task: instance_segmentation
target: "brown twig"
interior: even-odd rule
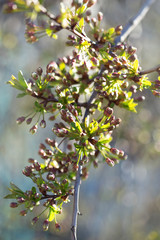
[[[160,70],[160,65],[159,64],[158,66],[151,68],[147,70],[142,71],[138,74],[143,75],[148,74],[154,72],[158,72],[159,74]]]

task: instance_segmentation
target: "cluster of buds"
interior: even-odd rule
[[[74,119],[70,112],[64,109],[63,108],[60,112],[62,120],[64,120],[66,122],[70,123],[74,121]]]
[[[55,123],[54,128],[52,128],[52,131],[57,135],[55,136],[62,137],[66,137],[68,134],[68,130],[66,126],[61,122],[59,123]]]

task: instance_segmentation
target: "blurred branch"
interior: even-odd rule
[[[158,72],[159,74],[160,70],[160,65],[159,64],[158,66],[151,68],[147,70],[142,71],[138,74],[143,75],[148,74],[154,72]]]
[[[146,15],[149,10],[150,10],[151,6],[156,0],[146,0],[136,15],[130,19],[123,29],[121,35],[116,38],[115,40],[115,44],[118,44],[120,42],[124,42],[125,40],[136,27],[143,19]]]

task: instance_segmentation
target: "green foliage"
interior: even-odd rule
[[[39,125],[43,128],[46,126],[46,116],[50,113],[50,120],[57,120],[58,116],[61,120],[52,127],[53,139],[45,138],[45,144],[40,143],[39,154],[43,162],[39,163],[33,159],[29,159],[30,165],[23,170],[23,174],[28,177],[33,181],[34,185],[31,190],[24,192],[11,183],[10,191],[11,193],[4,198],[16,199],[17,202],[11,203],[11,207],[16,207],[20,205],[24,205],[26,211],[20,214],[24,216],[29,211],[31,211],[43,201],[43,209],[40,214],[32,220],[33,224],[37,222],[40,216],[44,211],[48,211],[48,217],[44,222],[43,229],[47,230],[50,222],[54,221],[57,229],[60,227],[56,219],[56,214],[61,214],[63,203],[67,203],[69,199],[74,193],[74,184],[79,163],[82,167],[81,177],[85,180],[88,176],[88,169],[93,164],[96,168],[102,159],[110,166],[112,166],[127,158],[126,154],[121,150],[111,147],[112,134],[119,125],[122,119],[113,116],[113,109],[115,105],[129,111],[136,112],[136,107],[140,101],[144,100],[143,91],[145,89],[152,91],[154,95],[159,96],[160,79],[154,82],[150,81],[146,75],[142,75],[140,69],[139,62],[135,53],[137,49],[124,43],[114,44],[115,38],[121,33],[122,27],[120,26],[106,30],[101,29],[100,24],[103,17],[103,13],[98,13],[97,19],[89,17],[88,8],[92,6],[95,1],[72,1],[72,7],[67,7],[60,3],[60,12],[56,17],[52,14],[42,5],[44,1],[31,1],[17,0],[4,4],[4,9],[5,13],[26,11],[26,29],[25,36],[27,41],[31,43],[38,41],[43,36],[48,36],[57,40],[59,31],[66,30],[70,33],[65,44],[74,48],[72,56],[63,57],[55,62],[53,61],[48,64],[44,70],[39,66],[27,81],[24,77],[23,73],[19,71],[17,80],[13,75],[8,83],[19,91],[17,97],[21,97],[28,96],[34,99],[33,110],[29,115],[23,116],[17,119],[17,123],[25,122],[30,125],[38,114],[38,118],[30,129],[31,134],[36,133]],[[46,16],[45,24],[38,26],[33,23],[34,18],[40,18]],[[66,147],[66,151],[62,151],[61,144],[65,139],[72,140]],[[85,31],[86,24],[90,27],[90,37],[88,37]],[[55,136],[63,141],[55,140]],[[86,98],[85,102],[81,101]]]

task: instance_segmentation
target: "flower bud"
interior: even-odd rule
[[[19,214],[22,216],[26,216],[27,212],[27,210],[22,210],[22,212],[21,210]]]
[[[123,29],[122,25],[118,25],[115,29],[116,34],[119,35],[121,34],[121,32]]]
[[[16,202],[11,202],[10,205],[11,208],[15,208],[18,207],[18,203]]]
[[[28,125],[32,122],[32,118],[28,118],[26,121],[26,122]]]
[[[18,197],[17,199],[18,203],[24,203],[25,201],[26,200],[22,197]]]
[[[37,124],[35,125],[29,130],[31,134],[35,134],[36,133],[38,128]]]
[[[104,111],[104,115],[108,117],[110,117],[113,113],[113,109],[109,107],[107,107]]]
[[[115,148],[111,148],[110,150],[112,154],[119,155],[119,150]]]
[[[41,120],[40,125],[40,127],[45,128],[46,126],[46,121],[45,120]]]
[[[38,80],[38,74],[35,72],[33,72],[31,76],[34,80]]]
[[[39,76],[41,76],[43,72],[43,69],[40,67],[38,67],[36,71]]]
[[[23,116],[21,117],[19,117],[16,121],[17,124],[20,124],[24,122],[26,118]]]
[[[55,226],[56,230],[60,231],[61,229],[60,224],[59,223],[55,223]]]
[[[34,217],[32,220],[31,224],[33,225],[38,221],[39,217]]]
[[[106,163],[110,166],[113,167],[115,165],[114,161],[107,157],[106,159]]]
[[[98,12],[97,16],[98,20],[98,21],[102,21],[103,17],[103,13],[102,12]]]
[[[128,54],[133,55],[131,54],[135,54],[135,53],[137,50],[138,49],[132,46],[129,46],[128,49]]]
[[[55,175],[52,173],[48,173],[47,178],[49,181],[54,181],[55,179]]]
[[[97,0],[89,0],[87,6],[88,8],[96,4]]]
[[[49,222],[47,218],[43,223],[43,230],[46,231],[47,231],[49,227]]]

